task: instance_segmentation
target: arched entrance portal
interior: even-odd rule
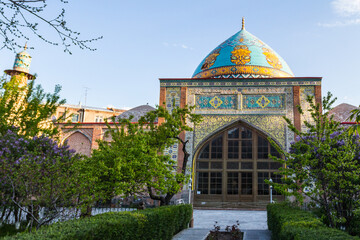
[[[253,207],[260,206],[269,202],[270,186],[263,181],[270,178],[275,182],[281,182],[281,177],[273,173],[282,165],[269,158],[269,154],[276,156],[280,156],[276,149],[269,143],[266,136],[261,132],[242,123],[237,123],[208,139],[197,154],[195,168],[196,184],[195,182],[194,203],[195,206],[218,207]],[[273,197],[276,201],[284,198],[273,190]]]

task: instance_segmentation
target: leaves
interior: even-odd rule
[[[144,195],[146,188],[154,199],[160,200],[168,203],[173,195],[179,192],[188,179],[186,175],[186,160],[184,166],[177,166],[177,162],[173,160],[168,156],[161,155],[164,149],[178,142],[186,145],[187,142],[179,138],[179,134],[184,131],[190,131],[193,129],[187,125],[189,121],[194,124],[200,122],[200,116],[192,113],[192,108],[184,108],[175,107],[171,113],[162,107],[157,107],[157,109],[148,113],[139,119],[138,123],[131,123],[132,116],[128,119],[113,119],[114,125],[108,125],[108,134],[112,137],[112,142],[99,141],[99,149],[94,151],[92,157],[93,164],[98,164],[99,183],[106,198],[110,198],[116,195]],[[159,118],[166,120],[161,124],[156,123]],[[166,195],[169,199],[165,200],[161,195]]]
[[[0,79],[0,135],[5,133],[16,125],[19,134],[27,137],[41,134],[45,134],[47,136],[56,137],[59,132],[58,128],[53,123],[51,118],[55,115],[57,107],[65,103],[65,100],[61,100],[59,94],[61,87],[56,86],[53,94],[44,92],[40,85],[35,86],[34,80],[29,81],[28,85],[24,86],[19,85],[19,84],[14,76],[9,82],[4,79]]]
[[[285,159],[272,158],[285,164],[286,167],[280,169],[279,174],[284,175],[283,184],[273,183],[275,190],[289,196],[293,196],[301,203],[308,199],[317,206],[321,208],[324,213],[324,217],[330,226],[340,228],[348,228],[353,216],[353,210],[360,207],[360,203],[359,199],[360,195],[360,145],[358,136],[350,134],[341,126],[339,122],[334,121],[332,116],[329,116],[329,111],[335,100],[329,92],[323,99],[322,106],[315,104],[311,96],[307,100],[310,106],[308,110],[311,115],[311,120],[303,122],[309,131],[299,132],[288,118],[286,120],[289,127],[297,136],[295,142],[291,143],[289,152],[279,149],[285,157]]]

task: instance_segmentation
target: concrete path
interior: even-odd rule
[[[221,230],[224,230],[227,225],[232,226],[238,220],[240,224],[239,229],[245,232],[246,237],[245,240],[271,240],[271,233],[267,229],[267,220],[266,211],[254,211],[232,210],[194,210],[194,228],[187,229],[174,236],[173,240],[204,240],[207,234],[210,230],[214,228],[215,221],[217,221],[217,225],[221,226]]]

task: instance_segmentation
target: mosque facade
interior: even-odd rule
[[[165,78],[160,79],[160,105],[164,106],[171,111],[174,102],[176,106],[195,106],[195,113],[203,115],[203,121],[194,127],[194,131],[183,134],[183,138],[189,141],[190,162],[188,167],[192,170],[192,185],[194,206],[215,207],[239,207],[254,203],[259,204],[269,201],[269,187],[263,180],[280,181],[280,176],[273,174],[281,165],[269,158],[267,154],[279,155],[274,147],[272,147],[267,138],[271,138],[283,149],[287,150],[294,139],[294,135],[287,127],[284,116],[291,120],[299,130],[304,129],[303,121],[311,116],[306,112],[302,117],[295,106],[300,105],[304,109],[308,109],[307,96],[314,96],[316,103],[321,103],[321,77],[295,77],[287,63],[269,46],[246,30],[243,23],[242,29],[222,43],[208,54],[196,69],[192,77],[179,79]],[[182,157],[181,147],[174,145],[165,151],[181,165]],[[274,198],[282,199],[274,193]]]

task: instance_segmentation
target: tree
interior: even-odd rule
[[[74,154],[74,151],[69,150],[67,145],[59,146],[57,142],[45,136],[26,138],[17,134],[16,127],[14,131],[10,130],[0,138],[0,162],[1,166],[0,173],[0,183],[2,212],[1,217],[2,222],[8,222],[10,214],[14,217],[16,222],[27,221],[27,228],[31,230],[33,226],[38,228],[45,224],[49,224],[54,220],[63,217],[68,217],[71,212],[69,208],[77,206],[79,191],[76,184],[80,179],[76,178],[77,174],[73,166],[77,164],[80,160],[80,156]],[[21,217],[24,213],[26,216],[26,220]]]
[[[106,196],[111,197],[115,195],[143,195],[147,191],[151,198],[160,201],[162,205],[168,205],[172,197],[181,190],[183,185],[187,182],[186,169],[189,155],[186,149],[187,141],[180,138],[179,134],[184,131],[190,131],[193,129],[187,124],[191,122],[195,124],[200,121],[200,116],[191,112],[193,108],[183,108],[175,107],[170,113],[164,107],[157,107],[157,109],[148,113],[139,120],[138,123],[131,123],[131,119],[119,119],[114,128],[108,125],[108,131],[112,138],[112,142],[100,141],[98,150],[94,150],[92,157],[93,161],[99,163],[98,171],[100,174],[99,178]],[[181,166],[177,166],[177,162],[173,160],[168,156],[162,154],[165,148],[175,143],[181,143],[184,154],[184,158]],[[163,118],[165,123],[157,124],[158,118]]]
[[[155,111],[150,112],[139,120],[148,124],[149,132],[152,137],[151,146],[157,147],[161,152],[167,147],[169,147],[178,142],[183,154],[183,159],[179,159],[177,160],[183,164],[179,166],[175,163],[176,169],[175,179],[173,179],[173,183],[163,191],[161,191],[151,184],[147,184],[148,193],[153,200],[160,200],[162,205],[168,205],[175,194],[182,190],[183,184],[187,183],[186,173],[188,160],[190,155],[187,150],[187,145],[189,141],[180,137],[180,133],[188,131],[194,131],[190,124],[194,125],[200,122],[202,118],[201,115],[192,113],[192,110],[196,107],[189,107],[185,106],[184,108],[176,107],[175,106],[171,112],[162,107],[158,107]],[[165,121],[161,124],[155,124],[155,119],[162,119]]]
[[[57,139],[59,130],[51,119],[55,115],[57,106],[66,102],[59,97],[60,86],[56,86],[53,94],[45,93],[39,84],[36,88],[33,79],[27,86],[21,86],[15,77],[9,81],[1,80],[0,85],[0,201],[0,219],[5,222],[13,215],[18,223],[21,219],[21,213],[25,213],[29,229],[33,226],[38,227],[50,223],[62,215],[72,214],[63,207],[81,208],[88,205],[96,195],[91,188],[95,179],[89,173],[89,169],[81,160],[81,156],[73,154],[66,145],[61,145],[52,139]]]
[[[352,109],[351,114],[349,119],[352,121],[356,121],[354,122],[357,123],[348,128],[350,134],[360,134],[360,108],[358,108],[353,110]]]
[[[0,34],[3,39],[3,44],[1,48],[7,48],[14,51],[20,47],[24,47],[17,40],[30,40],[30,35],[33,34],[45,42],[52,45],[61,45],[64,47],[64,51],[71,54],[69,47],[73,45],[80,47],[82,49],[87,49],[92,51],[97,50],[88,46],[89,43],[102,38],[102,37],[95,38],[93,39],[83,40],[79,38],[80,33],[75,31],[68,27],[67,22],[65,19],[65,10],[63,7],[57,16],[53,17],[49,17],[47,13],[48,5],[54,4],[55,1],[43,0],[0,0]],[[59,41],[52,41],[47,37],[41,34],[39,28],[43,28],[47,26],[51,28],[58,36]],[[57,3],[65,4],[69,2],[66,0],[58,0]]]
[[[19,134],[25,137],[30,137],[42,134],[52,137],[56,137],[60,131],[58,129],[53,123],[51,119],[55,115],[57,107],[65,103],[65,100],[61,100],[59,94],[61,87],[57,85],[53,94],[45,93],[40,85],[35,86],[35,80],[30,80],[26,86],[21,86],[13,79],[6,81],[6,79],[0,79],[0,136],[7,133],[8,130],[13,130],[15,125]]]
[[[304,122],[309,131],[303,132],[298,131],[289,119],[285,118],[290,129],[297,135],[296,142],[292,142],[289,153],[277,147],[277,149],[284,154],[285,158],[281,159],[274,158],[287,166],[280,169],[279,174],[283,175],[283,183],[272,183],[275,189],[288,196],[293,196],[301,203],[308,199],[315,206],[320,208],[323,218],[328,225],[335,228],[344,228],[349,230],[354,214],[354,210],[360,207],[360,148],[359,141],[357,136],[348,134],[339,122],[334,121],[332,116],[328,116],[332,103],[337,99],[332,99],[332,95],[329,93],[323,100],[321,109],[319,104],[315,104],[312,97],[308,97],[308,101],[310,105],[311,121]],[[300,114],[303,114],[303,110],[299,107]]]

